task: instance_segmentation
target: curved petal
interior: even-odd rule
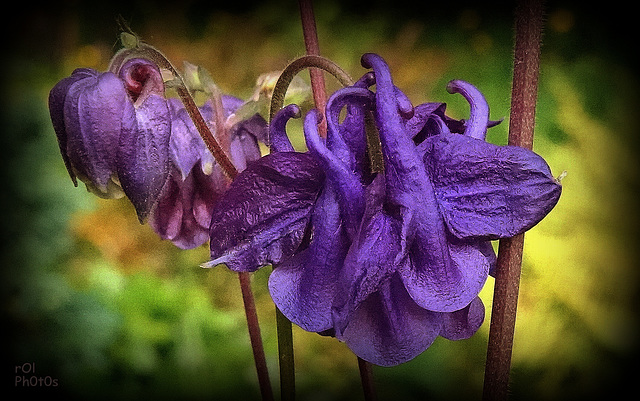
[[[272,153],[252,163],[238,175],[213,209],[210,230],[210,247],[212,261],[205,265],[210,267],[225,262],[230,269],[238,271],[253,271],[269,263],[277,263],[291,256],[301,244],[314,205],[324,183],[324,174],[311,155],[294,152]]]
[[[56,134],[61,154],[65,165],[74,185],[77,186],[77,180],[68,155],[67,142],[68,134],[66,126],[64,113],[65,103],[70,86],[75,83],[83,79],[88,78],[97,77],[98,72],[92,69],[84,68],[74,70],[70,76],[63,79],[56,84],[50,91],[48,101],[50,116],[54,130]]]
[[[481,92],[474,86],[466,81],[458,80],[453,80],[448,83],[446,88],[449,93],[459,93],[470,103],[470,117],[465,126],[464,135],[477,139],[484,140],[489,122],[489,106]]]
[[[378,291],[372,294],[362,303],[349,321],[343,333],[337,334],[337,338],[345,342],[348,347],[359,357],[374,364],[382,366],[394,366],[408,361],[416,357],[430,346],[442,330],[443,324],[443,314],[429,311],[419,307],[406,293],[399,278],[395,275],[381,285]]]
[[[152,94],[135,110],[136,124],[136,129],[123,129],[119,143],[117,166],[118,177],[125,193],[134,206],[141,222],[145,220],[158,198],[169,174],[169,144],[171,133],[171,120],[167,103],[163,97]]]
[[[337,278],[342,266],[348,247],[348,239],[342,226],[339,207],[336,199],[336,195],[331,186],[327,185],[318,199],[313,212],[312,222],[313,230],[312,237],[309,247],[280,264],[274,269],[269,279],[269,288],[272,299],[282,313],[291,321],[307,331],[316,332],[327,330],[333,327],[331,310],[337,287]]]
[[[368,173],[369,169],[368,165],[365,111],[370,108],[375,96],[368,89],[355,87],[348,87],[336,91],[327,102],[327,123],[328,127],[327,146],[338,158],[360,177]],[[340,112],[347,105],[347,112],[343,122],[339,124]]]
[[[355,173],[348,168],[348,166],[326,147],[319,135],[317,130],[319,113],[314,109],[309,112],[305,118],[304,129],[305,138],[310,152],[319,160],[326,172],[327,178],[333,185],[337,193],[339,203],[343,218],[345,222],[345,228],[352,239],[357,229],[364,210],[364,205],[365,199],[363,186]]]
[[[477,331],[484,321],[485,310],[482,301],[479,297],[476,297],[468,306],[458,311],[442,314],[443,318],[443,326],[440,334],[441,336],[450,340],[461,340],[469,338]]]
[[[465,136],[455,135],[440,135],[426,139],[430,142],[423,159],[436,191],[441,211],[450,232],[458,238],[496,239],[514,236],[529,229],[539,222],[557,204],[561,191],[561,186],[553,177],[546,162],[539,156],[524,148],[509,146],[498,146]]]
[[[299,118],[301,115],[300,109],[296,104],[291,104],[278,111],[269,125],[269,141],[272,154],[273,152],[293,152],[294,149],[286,133],[286,123],[292,118]]]
[[[116,171],[117,144],[126,120],[130,121],[134,115],[134,110],[121,81],[113,73],[103,73],[93,77],[88,77],[71,84],[64,105],[64,124],[67,134],[67,155],[76,175],[87,184],[87,188],[103,197],[111,197],[110,190],[113,186],[112,178]]]

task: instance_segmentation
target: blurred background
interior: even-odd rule
[[[17,397],[64,395],[71,399],[260,399],[236,274],[222,267],[206,270],[198,266],[209,258],[207,246],[183,252],[138,223],[132,206],[124,200],[101,200],[72,184],[64,167],[48,113],[47,100],[49,89],[79,66],[105,70],[112,55],[120,48],[116,15],[121,14],[144,40],[162,50],[177,67],[185,60],[207,68],[224,92],[245,98],[251,96],[258,75],[279,70],[304,51],[297,2],[161,2],[147,1],[85,2],[78,0],[27,8],[23,5],[3,19],[1,179],[2,356],[1,383]],[[513,355],[510,393],[513,400],[585,400],[632,391],[637,380],[638,334],[638,228],[637,197],[639,186],[637,151],[638,90],[636,38],[630,12],[615,3],[594,11],[568,2],[549,1],[546,6],[546,26],[543,39],[535,148],[548,162],[555,176],[567,171],[559,204],[544,221],[527,233]],[[460,95],[449,95],[444,88],[450,79],[469,80],[484,93],[490,105],[492,119],[506,118],[504,123],[489,131],[488,140],[501,146],[507,142],[512,62],[512,6],[467,2],[414,6],[412,2],[343,2],[319,1],[315,7],[321,52],[357,78],[365,71],[358,63],[363,52],[377,52],[389,62],[396,84],[417,104],[427,101],[447,101],[450,116],[464,119],[469,107]],[[472,339],[454,342],[440,338],[421,356],[399,367],[373,369],[380,400],[479,400],[481,394],[494,279],[490,278],[481,294],[487,310],[486,322]],[[339,341],[294,329],[298,398],[302,400],[362,400],[356,358]],[[277,354],[273,306],[266,288],[268,268],[253,274],[253,284],[274,391],[278,389]],[[35,376],[58,386],[16,387],[16,376]],[[330,91],[338,86],[328,77]],[[22,375],[17,367],[32,372]]]

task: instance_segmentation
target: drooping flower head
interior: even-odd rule
[[[212,208],[231,181],[224,173],[205,144],[185,109],[177,99],[169,99],[172,122],[172,131],[169,145],[171,166],[168,180],[149,219],[149,224],[161,238],[169,240],[182,249],[190,249],[201,245],[208,240]],[[257,114],[251,118],[237,123],[224,132],[230,137],[226,151],[235,167],[240,171],[244,170],[248,163],[261,157],[257,139],[266,140],[266,121]],[[225,117],[232,115],[244,102],[234,97],[225,95],[221,98]],[[214,132],[222,132],[215,129],[212,101],[207,101],[199,110]]]
[[[272,154],[253,163],[234,181],[213,210],[211,230],[211,264],[224,263],[237,271],[251,271],[272,262],[275,268],[268,282],[272,297],[277,306],[290,320],[306,330],[334,335],[365,360],[381,365],[394,365],[409,360],[428,348],[438,335],[454,340],[470,337],[483,322],[484,308],[478,295],[496,258],[489,240],[513,236],[532,227],[546,215],[559,199],[560,188],[543,159],[529,150],[513,147],[501,147],[484,142],[485,130],[496,123],[489,121],[489,108],[479,91],[468,83],[453,80],[448,90],[462,93],[471,105],[471,117],[466,121],[456,121],[444,115],[445,105],[429,103],[413,107],[407,97],[394,85],[387,64],[376,54],[365,54],[362,65],[373,70],[352,86],[335,92],[327,103],[327,141],[318,136],[319,113],[311,110],[305,118],[304,131],[309,153],[296,153],[287,141],[283,121],[297,114],[294,105],[282,110],[271,123]],[[365,115],[372,110],[380,139],[385,171],[374,174],[367,170]],[[347,107],[346,120],[339,122],[340,111]],[[369,90],[375,78],[376,93]]]
[[[118,57],[111,71],[102,73],[89,69],[78,69],[51,89],[49,99],[50,113],[64,162],[75,186],[78,178],[86,184],[88,190],[104,198],[118,198],[126,195],[133,204],[141,222],[148,219],[151,226],[161,238],[170,240],[180,248],[192,248],[200,245],[208,239],[211,208],[221,193],[225,191],[230,181],[224,174],[201,138],[185,108],[177,98],[165,99],[165,88],[161,72],[155,63],[146,59]],[[222,130],[215,121],[212,102],[208,101],[199,109],[208,125],[228,146],[224,150],[239,171],[243,170],[249,162],[260,157],[257,139],[266,140],[266,121],[258,115],[238,121]],[[246,102],[231,96],[221,95],[222,115],[227,119]]]
[[[168,150],[171,123],[168,106],[164,97],[164,86],[159,68],[145,59],[131,59],[122,66],[117,75],[112,72],[100,73],[91,69],[76,69],[71,76],[60,81],[50,92],[49,105],[52,122],[57,136],[62,156],[73,183],[77,185],[76,177],[85,183],[89,191],[106,198],[126,196],[131,200],[141,221],[145,220],[156,201],[167,177],[169,165]]]

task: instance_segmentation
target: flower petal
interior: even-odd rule
[[[470,338],[477,331],[484,321],[485,310],[482,301],[479,297],[476,297],[468,306],[458,311],[442,314],[444,323],[440,334],[441,336],[450,340],[460,340]]]
[[[364,188],[356,174],[338,157],[326,147],[319,135],[317,128],[320,114],[314,108],[306,115],[304,125],[304,133],[309,152],[316,157],[322,165],[327,175],[327,180],[331,182],[336,191],[341,212],[345,223],[345,228],[352,239],[357,229],[364,210],[365,203]]]
[[[348,238],[342,226],[339,209],[334,190],[328,184],[319,197],[314,210],[312,220],[313,230],[312,237],[309,247],[275,267],[269,279],[269,287],[272,299],[282,313],[291,321],[307,331],[316,332],[327,330],[333,327],[332,316],[332,306],[336,291],[338,275],[341,269],[348,247]]]
[[[271,152],[293,152],[294,149],[286,133],[286,123],[292,118],[299,118],[301,114],[299,107],[295,104],[291,104],[278,111],[269,125],[269,140]]]
[[[394,366],[411,360],[429,347],[441,331],[443,326],[443,314],[429,311],[421,308],[409,297],[404,289],[401,281],[398,276],[394,275],[382,285],[379,290],[368,297],[359,307],[349,321],[343,333],[337,334],[337,338],[345,342],[350,349],[359,357],[374,364],[382,366]]]
[[[465,136],[457,135],[440,135],[427,139],[429,146],[425,147],[424,161],[436,191],[441,211],[450,232],[458,238],[470,238],[495,239],[514,236],[529,229],[539,222],[557,204],[561,191],[561,186],[552,176],[548,166],[541,157],[526,149],[512,146],[498,146]]]
[[[481,92],[476,87],[469,83],[461,80],[453,80],[448,83],[446,90],[450,93],[461,93],[470,104],[470,117],[465,126],[464,135],[477,139],[484,140],[488,126],[489,120],[489,106]]]
[[[62,157],[65,165],[74,185],[77,186],[77,180],[68,155],[67,142],[68,135],[65,120],[64,111],[66,98],[71,85],[85,78],[95,77],[99,74],[95,70],[84,68],[73,70],[72,75],[63,79],[56,84],[50,92],[48,100],[51,120],[55,132],[57,137]]]
[[[134,109],[121,81],[112,73],[103,73],[93,77],[88,77],[72,84],[65,99],[64,112],[64,124],[67,134],[67,155],[76,175],[87,184],[88,189],[103,197],[118,197],[122,192],[112,195],[110,189],[114,188],[112,178],[115,172],[118,140],[126,120],[130,120],[134,114]]]
[[[344,261],[344,266],[340,276],[340,287],[334,303],[334,310],[337,331],[342,331],[359,305],[373,293],[379,290],[380,286],[396,269],[396,259],[401,249],[400,240],[400,222],[387,214],[383,209],[385,194],[384,178],[379,174],[367,188],[367,203],[364,216],[356,237],[351,245]]]
[[[135,114],[136,118],[135,129],[123,129],[119,143],[119,150],[117,164],[117,171],[123,190],[134,206],[141,222],[145,220],[158,198],[169,174],[169,143],[171,132],[171,120],[166,100],[162,97],[151,94],[136,109]]]
[[[284,152],[267,155],[252,163],[238,175],[213,209],[210,233],[211,261],[205,266],[213,266],[219,263],[226,263],[230,269],[238,271],[253,271],[269,263],[277,263],[292,255],[301,243],[314,205],[324,183],[324,174],[311,155],[293,152]]]

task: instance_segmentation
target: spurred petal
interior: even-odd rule
[[[374,94],[367,89],[354,86],[341,89],[334,93],[327,102],[327,122],[328,128],[327,147],[360,178],[368,177],[370,173],[369,162],[367,155],[366,125],[365,112],[371,107],[374,100]],[[341,111],[347,105],[346,114],[343,123],[339,123]]]
[[[327,179],[331,182],[336,191],[342,214],[345,224],[345,228],[352,239],[357,229],[364,210],[365,203],[364,188],[356,174],[348,167],[348,165],[327,148],[320,137],[317,130],[319,114],[314,108],[305,116],[304,129],[305,137],[310,153],[313,154],[322,165],[327,175]]]
[[[337,335],[356,355],[365,360],[380,366],[391,366],[406,362],[417,356],[430,346],[442,330],[443,322],[443,314],[429,311],[420,307],[409,297],[404,289],[401,281],[396,274],[380,285],[379,291],[370,295],[360,306],[350,319],[343,333]]]
[[[469,83],[461,80],[451,80],[447,86],[448,93],[461,93],[470,104],[470,118],[466,123],[464,135],[477,139],[484,140],[489,122],[489,106],[481,92],[476,87]]]
[[[294,149],[286,133],[286,123],[292,118],[299,118],[301,113],[299,107],[294,104],[290,104],[277,112],[269,126],[269,140],[271,152],[293,152]]]
[[[314,205],[324,183],[324,174],[311,155],[293,152],[283,152],[268,155],[250,164],[243,172],[239,174],[213,209],[210,233],[211,261],[207,266],[224,263],[234,271],[253,271],[266,264],[277,263],[293,254],[302,241]]]
[[[459,135],[440,135],[427,139],[429,146],[425,147],[424,161],[436,191],[439,205],[450,232],[458,238],[469,238],[494,239],[514,236],[529,229],[539,222],[557,204],[561,191],[561,186],[553,177],[546,162],[539,156],[524,148],[509,146],[498,146],[468,137]]]

